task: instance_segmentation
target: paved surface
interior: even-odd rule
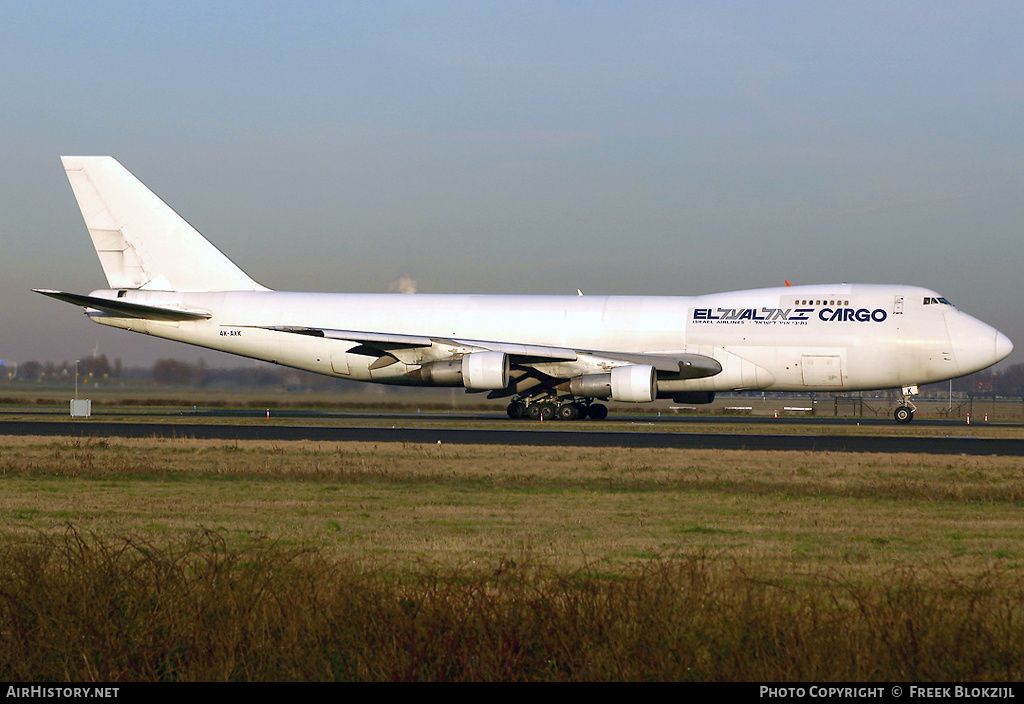
[[[707,433],[580,430],[567,429],[559,423],[532,423],[506,429],[445,428],[441,429],[408,428],[338,427],[269,424],[256,421],[230,424],[68,421],[0,421],[0,435],[30,435],[86,437],[183,437],[196,439],[343,441],[519,445],[581,447],[685,448],[947,454],[1024,456],[1024,439],[988,439],[957,436],[958,425],[950,425],[950,436],[926,438],[905,435],[863,436],[738,433]]]

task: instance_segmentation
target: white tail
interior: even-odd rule
[[[189,291],[267,290],[247,275],[111,156],[65,157],[62,161],[110,287],[156,290]]]

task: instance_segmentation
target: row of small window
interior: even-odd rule
[[[832,305],[849,306],[849,300],[797,300],[794,305]],[[925,297],[923,301],[924,305],[939,304],[952,305],[945,297]]]

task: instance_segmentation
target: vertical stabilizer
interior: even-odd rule
[[[62,161],[110,288],[139,288],[153,290],[193,291],[267,290],[247,275],[112,157],[65,157]]]

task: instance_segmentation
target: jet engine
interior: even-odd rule
[[[614,401],[644,403],[653,401],[657,394],[656,370],[650,365],[627,365],[612,369],[610,373],[585,375],[572,378],[569,383],[569,390],[572,395],[593,398],[609,398]]]
[[[419,370],[419,375],[425,382],[438,386],[464,386],[469,389],[481,389],[492,390],[505,389],[508,385],[510,363],[507,354],[500,352],[485,351],[466,354],[461,358],[425,363]]]

